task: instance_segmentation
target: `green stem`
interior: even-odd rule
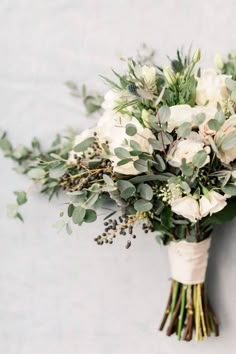
[[[184,284],[183,289],[181,305],[180,314],[178,322],[178,338],[180,341],[184,322],[183,319],[184,321],[184,313],[185,309],[186,297],[187,286],[185,285]]]
[[[173,314],[176,305],[178,292],[180,283],[176,281],[175,282],[174,287],[173,296],[172,300],[170,313]]]

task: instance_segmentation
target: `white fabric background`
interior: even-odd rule
[[[208,276],[210,294],[221,321],[221,338],[211,338],[202,344],[177,342],[175,338],[168,338],[157,330],[164,308],[169,287],[169,272],[166,251],[158,246],[152,236],[140,234],[129,250],[125,250],[125,240],[120,239],[113,246],[98,247],[92,239],[102,227],[102,223],[76,229],[73,235],[57,234],[52,225],[58,218],[58,213],[62,206],[60,200],[48,204],[44,197],[32,192],[29,204],[24,207],[25,223],[8,220],[5,205],[13,200],[12,190],[28,187],[27,179],[14,173],[11,162],[4,159],[1,154],[0,265],[0,352],[6,354],[169,354],[175,353],[188,354],[201,352],[218,354],[226,349],[228,353],[235,353],[236,309],[235,261],[236,243],[233,223],[217,228],[214,234]],[[70,96],[64,82],[69,78],[104,91],[104,87],[97,74],[108,75],[111,67],[120,68],[119,55],[133,55],[142,42],[156,48],[162,59],[167,54],[173,54],[178,45],[202,47],[205,65],[211,65],[215,52],[226,53],[235,48],[235,22],[236,4],[234,0],[217,1],[129,0],[112,1],[106,0],[0,0],[0,125],[16,143],[29,143],[33,136],[38,135],[46,145],[56,132],[62,132],[67,126],[75,126],[79,130],[93,123],[94,118],[87,118],[79,101]]]

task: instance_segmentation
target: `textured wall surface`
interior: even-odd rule
[[[25,223],[9,220],[6,215],[6,204],[13,201],[12,191],[27,187],[27,179],[14,173],[11,163],[1,156],[0,259],[0,352],[6,354],[165,354],[221,353],[226,349],[229,354],[235,352],[236,338],[236,303],[235,256],[236,252],[235,227],[233,223],[215,230],[208,273],[210,295],[221,320],[221,338],[212,338],[200,344],[179,342],[158,332],[157,328],[164,308],[169,287],[169,273],[166,251],[157,245],[152,236],[139,234],[137,240],[129,250],[125,250],[125,240],[120,240],[110,247],[99,247],[93,242],[93,238],[102,223],[79,229],[72,235],[58,234],[52,225],[58,218],[58,214],[62,207],[62,202],[54,200],[51,204],[31,189],[29,204],[24,207]],[[189,1],[159,0],[122,0],[116,1],[96,0],[0,0],[0,46],[1,50],[0,67],[0,125],[16,143],[28,143],[35,134],[47,145],[57,131],[63,132],[69,125],[81,129],[94,123],[94,118],[86,118],[82,107],[76,99],[70,96],[64,82],[69,78],[104,91],[104,87],[97,74],[108,75],[111,67],[121,68],[119,57],[133,54],[143,41],[154,47],[163,59],[166,54],[173,54],[177,46],[193,44],[202,48],[206,67],[212,63],[215,52],[223,53],[235,49],[236,31],[235,18],[236,4],[234,0]]]

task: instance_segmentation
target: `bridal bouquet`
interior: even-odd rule
[[[13,147],[4,132],[1,137],[0,146],[7,156],[18,162],[17,170],[27,175],[38,184],[42,192],[48,194],[50,198],[61,191],[65,194],[67,199],[66,212],[61,212],[58,226],[65,227],[68,233],[72,232],[71,224],[79,225],[96,221],[97,215],[105,213],[104,230],[100,230],[93,240],[99,245],[110,245],[118,239],[125,237],[127,250],[132,244],[141,227],[142,233],[153,233],[160,242],[168,247],[172,281],[168,300],[160,330],[167,326],[167,335],[176,334],[179,340],[191,341],[194,331],[196,340],[206,338],[212,334],[219,336],[218,320],[206,294],[205,277],[212,232],[215,225],[231,220],[236,214],[236,166],[234,162],[236,156],[236,56],[231,53],[225,61],[217,56],[217,69],[201,70],[198,66],[200,59],[200,51],[196,50],[194,54],[185,56],[178,51],[176,59],[170,60],[170,66],[164,68],[144,60],[126,59],[127,69],[124,74],[114,73],[115,81],[104,78],[110,87],[104,97],[88,95],[84,87],[82,95],[73,82],[68,83],[73,94],[82,96],[88,111],[100,115],[97,124],[77,135],[73,133],[68,137],[58,137],[47,151],[43,150],[38,140],[34,139],[30,148],[23,146]],[[27,201],[26,191],[15,191],[17,203],[9,206],[9,214],[22,219],[19,207]]]

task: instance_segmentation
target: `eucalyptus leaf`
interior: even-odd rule
[[[67,211],[69,217],[73,217],[72,216],[74,210],[74,206],[71,202],[71,204],[69,204]]]
[[[225,119],[225,118],[224,114],[222,110],[218,110],[215,115],[214,118],[220,125],[220,126],[224,123]]]
[[[136,151],[141,151],[141,147],[139,143],[134,140],[130,140],[129,143],[131,148]]]
[[[158,139],[161,143],[163,140],[164,144],[164,145],[168,145],[172,143],[173,142],[173,138],[172,135],[166,132],[159,132],[158,135]]]
[[[122,147],[118,147],[114,149],[114,151],[116,155],[119,159],[123,159],[130,158],[130,154],[129,151]]]
[[[234,146],[235,148],[236,142],[236,138],[235,134],[228,134],[221,145],[221,150],[223,151],[227,151],[233,148]]]
[[[147,160],[139,159],[135,161],[134,162],[134,167],[140,172],[147,172],[148,168]]]
[[[97,217],[96,211],[91,209],[87,209],[85,214],[84,221],[84,222],[88,223],[92,223],[92,222],[96,221]]]
[[[141,197],[146,200],[151,200],[153,197],[153,190],[150,185],[146,184],[147,183],[143,183],[138,186],[137,190]]]
[[[204,165],[206,161],[208,156],[205,150],[201,150],[197,152],[194,156],[192,161],[193,165],[197,167],[197,168],[201,168],[203,165],[204,167]]]
[[[121,198],[125,199],[126,200],[135,194],[136,190],[135,186],[130,182],[125,180],[120,180],[117,182],[118,190],[119,188]]]
[[[158,112],[160,121],[162,123],[168,122],[167,121],[169,120],[171,112],[169,107],[165,105],[161,107],[160,108]]]
[[[75,152],[83,152],[92,145],[95,140],[94,137],[90,137],[84,140],[80,143],[75,146],[74,149]]]
[[[236,196],[236,184],[230,184],[226,185],[223,189],[222,187],[222,191],[226,194],[229,194],[231,196]]]
[[[186,138],[191,132],[191,124],[189,122],[185,122],[183,123],[182,123],[176,131],[176,132],[179,137]]]
[[[31,168],[33,169],[29,170],[28,175],[30,178],[35,179],[43,179],[45,176],[45,170],[41,168]]]
[[[205,121],[206,117],[207,116],[203,113],[200,113],[194,116],[193,117],[193,122],[196,123],[194,124],[198,126],[200,125]]]
[[[62,167],[58,167],[50,170],[49,174],[50,178],[54,179],[58,179],[59,178],[66,172],[66,168],[61,166]]]
[[[129,136],[133,136],[137,133],[137,129],[135,125],[131,123],[128,123],[126,126],[125,131],[126,129],[126,134]]]
[[[114,183],[111,177],[105,174],[103,174],[103,179],[105,183],[109,186],[114,186]]]
[[[156,153],[155,158],[159,168],[157,169],[162,172],[163,171],[165,170],[166,166],[165,162],[161,156],[157,154]]]
[[[163,150],[163,146],[161,142],[162,141],[160,141],[156,139],[149,138],[148,140],[151,145],[152,146],[154,150],[162,151]]]
[[[76,224],[81,225],[84,220],[85,215],[86,213],[86,209],[82,208],[84,207],[79,206],[77,207],[75,207],[73,211],[72,218],[73,222]]]
[[[136,176],[130,179],[130,183],[131,182],[135,184],[150,181],[168,181],[170,177],[173,177],[174,175],[170,173],[161,173],[163,174],[153,175],[155,174],[150,175]]]
[[[187,176],[192,176],[193,172],[193,167],[189,164],[187,164],[185,159],[182,159],[182,164],[181,168],[184,175]]]
[[[25,191],[15,191],[14,193],[16,196],[17,203],[18,205],[22,205],[26,203],[27,201],[27,195]]]
[[[82,204],[82,207],[86,209],[90,209],[96,202],[99,196],[99,194],[97,193],[91,193],[93,194],[89,195],[88,199]]]
[[[143,199],[141,199],[137,200],[134,204],[134,208],[138,211],[141,212],[145,212],[151,210],[153,206],[152,203]]]
[[[131,159],[133,158],[126,158],[124,159],[123,159],[119,161],[118,160],[117,166],[122,166],[134,160]]]
[[[210,119],[212,120],[209,120],[207,124],[208,124],[208,126],[211,130],[218,131],[221,125],[218,121],[219,120],[214,119]]]

